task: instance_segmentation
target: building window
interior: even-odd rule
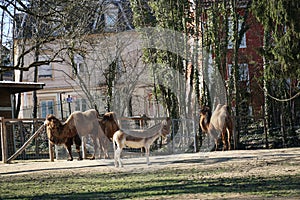
[[[88,110],[88,107],[86,99],[76,99],[75,104],[75,109],[76,111],[80,111],[84,112],[84,111]]]
[[[233,30],[233,23],[232,19],[229,19],[228,25],[229,30],[228,35],[229,40],[228,41],[228,49],[232,49],[233,47],[234,42],[233,33],[234,33]],[[244,33],[240,44],[239,48],[246,48],[246,33]],[[239,23],[238,26],[239,24],[238,31],[242,30],[241,29],[241,25],[242,27],[243,20],[240,19],[238,23]]]
[[[38,77],[41,78],[52,78],[52,67],[50,62],[49,64],[45,64],[38,67]],[[40,58],[39,56],[39,61],[46,61],[50,59],[46,56],[41,56]]]
[[[239,64],[239,69],[240,81],[249,81],[249,71],[248,64],[246,63],[242,63],[244,64]],[[232,64],[228,64],[228,77],[230,77],[232,72]]]
[[[110,5],[107,5],[107,7],[106,11],[104,15],[105,25],[105,29],[109,31],[112,30],[114,30],[116,27],[116,25],[118,21],[118,14],[119,12],[118,7],[112,4],[108,4]]]
[[[84,60],[83,56],[82,56],[78,54],[74,55],[74,62],[76,69],[75,71],[73,68],[73,75],[83,75],[85,71],[85,67]]]
[[[41,114],[41,118],[47,118],[45,117],[49,114],[54,114],[54,101],[52,100],[43,100],[43,102],[42,100],[40,104]]]

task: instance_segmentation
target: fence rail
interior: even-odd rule
[[[10,119],[0,118],[1,134],[1,161],[5,162],[9,161],[13,155],[17,153],[26,143],[27,147],[25,150],[16,155],[16,158],[25,160],[27,159],[31,159],[48,158],[48,140],[44,130],[40,130],[41,134],[35,137],[32,137],[36,131],[43,125],[45,119]]]

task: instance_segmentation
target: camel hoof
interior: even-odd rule
[[[73,161],[73,158],[69,158],[69,159],[66,160],[68,161]]]
[[[83,159],[84,158],[80,157],[77,159],[78,161],[83,160]]]

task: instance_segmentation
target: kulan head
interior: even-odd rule
[[[172,121],[170,117],[167,117],[166,119],[162,121],[162,129],[161,131],[162,137],[166,137],[170,132],[170,128],[172,123]]]

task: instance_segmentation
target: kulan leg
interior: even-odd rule
[[[146,159],[147,165],[150,165],[151,164],[149,160],[150,149],[149,151],[150,147],[145,147]]]
[[[115,158],[117,159],[118,163],[114,163],[118,165],[115,167],[119,167],[117,166],[122,167],[123,167],[121,160],[120,156],[121,158],[121,155],[122,149],[118,147],[116,151],[115,152]]]
[[[115,167],[118,167],[117,157],[116,146],[115,142],[113,139],[113,144],[114,158],[114,163]]]

